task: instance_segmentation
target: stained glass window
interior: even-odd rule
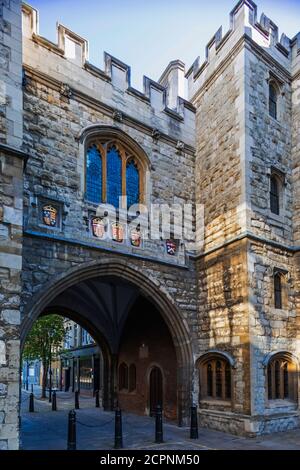
[[[122,163],[120,155],[118,151],[115,147],[111,147],[107,153],[107,203],[112,205],[115,207],[119,207],[119,197],[122,196]]]
[[[120,142],[116,143],[111,141],[107,142],[95,142],[88,147],[86,158],[86,198],[89,202],[96,203],[106,202],[119,209],[119,198],[123,196],[127,196],[127,208],[140,202],[140,189],[144,179],[144,175],[141,170],[140,163],[133,154],[132,152],[127,150]],[[122,208],[124,208],[122,199]]]
[[[87,152],[86,173],[86,198],[90,201],[96,203],[100,203],[102,200],[102,160],[101,155],[95,144],[89,148]]]
[[[130,160],[127,164],[126,169],[126,181],[127,203],[127,207],[129,208],[134,204],[138,204],[139,202],[139,172],[137,167],[134,161]]]

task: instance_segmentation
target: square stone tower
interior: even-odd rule
[[[230,356],[232,368],[230,400],[205,400],[200,389],[201,422],[208,426],[240,433],[263,433],[291,428],[299,425],[298,395],[299,317],[299,95],[300,35],[290,40],[283,33],[279,41],[278,28],[274,22],[263,14],[258,22],[256,5],[250,0],[241,0],[230,13],[230,29],[223,37],[221,27],[206,46],[206,59],[202,65],[198,59],[187,73],[190,99],[197,110],[196,125],[196,202],[204,205],[204,248],[198,259],[198,278],[200,373],[204,358],[222,353]]]

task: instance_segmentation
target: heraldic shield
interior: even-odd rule
[[[122,224],[117,223],[113,223],[111,226],[112,230],[112,239],[117,242],[122,243],[124,239],[124,228]]]
[[[130,241],[132,246],[136,247],[140,247],[141,245],[141,231],[137,229],[132,229],[130,233]]]
[[[43,220],[44,223],[48,226],[54,227],[57,226],[57,209],[51,205],[45,205],[42,210]]]
[[[105,223],[103,219],[98,217],[92,219],[92,231],[94,236],[101,239],[104,238],[105,234]]]
[[[173,256],[175,255],[177,250],[177,246],[176,241],[172,240],[166,240],[166,246],[167,252],[168,254]]]

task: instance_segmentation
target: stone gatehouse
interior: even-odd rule
[[[0,0],[0,310],[0,449],[17,449],[19,442],[20,355],[23,343],[35,319],[46,313],[58,313],[77,321],[93,335],[102,349],[104,364],[103,405],[110,410],[118,400],[123,409],[141,414],[151,413],[153,396],[159,396],[166,417],[187,424],[191,403],[197,404],[201,425],[238,434],[253,435],[299,427],[300,294],[299,256],[300,250],[300,136],[300,33],[291,39],[280,33],[276,24],[258,10],[252,0],[240,0],[230,13],[230,29],[223,36],[220,28],[207,45],[205,60],[197,59],[188,71],[179,59],[170,63],[157,83],[145,76],[143,93],[131,87],[129,66],[105,52],[103,71],[88,61],[88,42],[59,23],[55,44],[40,35],[37,10],[16,0]],[[135,211],[127,213],[126,199],[118,210],[118,221],[109,213],[99,214],[99,204],[108,203],[114,209],[118,196],[126,196],[130,204],[156,205],[189,204],[203,206],[204,223],[194,248],[173,233],[145,238],[141,227],[147,216]],[[124,212],[131,222],[139,215],[140,223],[129,230],[122,220]],[[126,372],[135,376],[135,389],[127,387]],[[187,100],[182,96],[185,80],[189,83]]]

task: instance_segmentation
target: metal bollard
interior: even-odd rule
[[[79,405],[79,392],[77,391],[75,391],[75,409],[79,409],[80,408]]]
[[[57,404],[56,395],[56,391],[53,391],[52,398],[52,411],[57,411]]]
[[[121,408],[117,408],[115,412],[115,443],[114,448],[117,449],[122,449],[123,447],[122,427],[122,413],[120,409]]]
[[[34,412],[34,397],[33,393],[30,393],[29,402],[29,412]]]
[[[193,439],[198,439],[198,430],[197,411],[197,406],[192,406],[191,409],[191,413],[190,432],[190,438]]]
[[[158,404],[156,408],[155,425],[155,442],[158,443],[163,443],[163,432],[162,413],[162,407],[159,405]]]
[[[96,390],[95,395],[95,404],[96,408],[99,408],[100,407],[99,396],[99,390]]]
[[[71,410],[68,415],[68,437],[67,450],[76,450],[76,412],[73,410]]]

